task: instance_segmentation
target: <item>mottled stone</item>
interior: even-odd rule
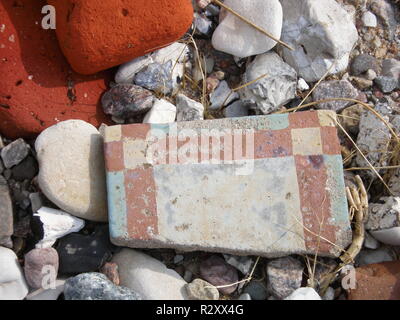
[[[227,82],[224,80],[225,81],[221,81],[215,91],[210,94],[210,109],[215,110],[217,110],[223,107],[228,105],[233,101],[238,99],[239,97],[238,93],[233,91],[229,86]]]
[[[239,91],[241,99],[244,103],[248,104],[250,108],[254,110],[259,114],[268,114],[277,110],[295,97],[297,84],[297,73],[291,66],[287,64],[274,52],[270,52],[257,56],[247,67],[243,79],[243,83],[252,83]]]
[[[369,70],[374,70],[377,74],[379,71],[379,66],[377,60],[374,56],[367,54],[362,54],[357,56],[352,60],[351,67],[351,74],[357,76],[361,75],[365,73]]]
[[[100,272],[106,275],[108,279],[114,283],[115,285],[119,285],[120,283],[119,275],[118,270],[118,265],[115,263],[111,262],[107,262],[101,267]]]
[[[318,81],[330,68],[330,74],[334,74],[346,70],[351,52],[358,39],[358,35],[356,27],[351,16],[337,1],[333,0],[316,1],[312,0],[281,0],[283,11],[283,23],[281,40],[289,44],[294,50],[283,48],[283,55],[285,62],[295,68],[299,75],[307,81],[312,82]],[[335,65],[331,68],[333,62]]]
[[[152,63],[145,67],[136,75],[133,82],[137,85],[161,94],[170,94],[173,89],[173,81],[172,76],[173,62],[169,60],[166,64]]]
[[[230,294],[234,292],[237,288],[237,284],[232,284],[238,282],[238,273],[236,269],[230,265],[225,262],[220,256],[213,255],[200,263],[200,273],[201,277],[210,283],[217,287],[220,292],[224,294]],[[223,287],[230,284],[234,285]],[[217,286],[224,286],[220,288]]]
[[[134,116],[145,113],[153,107],[154,99],[153,93],[139,86],[131,84],[117,84],[104,94],[102,98],[102,105],[105,113],[121,119],[127,119]]]
[[[9,189],[7,182],[4,177],[0,175],[0,242],[9,242],[5,240],[8,240],[13,233],[13,206],[11,197]]]
[[[142,300],[142,296],[134,291],[128,288],[114,285],[106,276],[100,273],[84,273],[68,279],[65,283],[64,292],[65,300]]]
[[[231,104],[224,109],[224,116],[228,118],[235,117],[244,117],[249,115],[249,110],[248,106],[241,101],[239,100],[240,101],[236,101]]]
[[[301,287],[302,280],[304,267],[299,260],[291,257],[284,257],[268,262],[266,270],[267,274],[267,283],[269,292],[275,296],[276,298],[283,299],[287,297],[291,294],[297,289]]]
[[[45,248],[41,249],[34,249],[30,251],[25,255],[24,266],[25,277],[28,284],[31,288],[36,289],[42,288],[43,284],[47,285],[47,280],[44,278],[49,278],[50,281],[55,281],[58,273],[59,262],[59,258],[57,252],[54,248]]]
[[[358,96],[358,91],[353,87],[351,83],[345,80],[332,80],[323,82],[313,91],[313,97],[314,101],[336,98],[343,98],[356,99]],[[355,103],[349,101],[345,101],[336,100],[328,102],[321,103],[316,106],[320,109],[326,109],[338,112],[350,105]]]
[[[57,251],[60,258],[60,273],[65,274],[75,274],[96,271],[98,271],[105,262],[111,258],[112,254],[111,255],[112,246],[109,240],[108,227],[107,225],[98,227],[94,233],[90,235],[84,235],[76,233],[73,233],[63,237],[59,242],[57,246]]]
[[[375,84],[380,88],[383,93],[389,93],[395,90],[396,89],[400,88],[400,79],[397,79],[393,77],[385,76],[378,76],[378,77],[374,79]]]
[[[178,94],[176,98],[177,116],[177,121],[186,121],[203,120],[204,118],[204,107],[202,104],[191,99],[182,94]]]
[[[22,138],[20,138],[9,144],[3,148],[1,150],[0,154],[4,164],[5,168],[10,168],[18,164],[28,155],[29,151],[29,147]]]
[[[244,292],[247,293],[251,296],[252,300],[266,300],[268,296],[267,288],[264,282],[262,281],[253,280],[245,287]]]
[[[209,283],[201,279],[195,279],[190,283],[185,286],[186,288],[187,294],[189,299],[192,300],[218,300],[219,298],[219,290]]]

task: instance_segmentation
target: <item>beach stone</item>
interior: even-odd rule
[[[213,255],[200,263],[200,274],[202,278],[210,283],[215,286],[223,286],[237,282],[238,280],[238,273],[236,269],[230,265],[225,262],[223,258]],[[234,284],[234,285],[227,287],[217,288],[221,293],[226,294],[231,294],[236,290],[238,285]]]
[[[36,160],[33,156],[27,156],[22,162],[15,166],[11,169],[12,173],[12,178],[17,181],[31,180],[32,179],[37,175],[38,171],[38,164]]]
[[[233,91],[229,86],[227,82],[228,81],[222,80],[224,81],[220,81],[218,86],[210,95],[210,102],[211,104],[209,108],[213,110],[217,110],[223,107],[228,105],[233,101],[238,99],[239,97],[238,93]]]
[[[15,254],[12,250],[0,246],[0,300],[21,300],[25,298],[28,293],[28,287],[25,281],[22,269]]]
[[[400,261],[385,262],[376,264],[371,264],[355,269],[356,281],[356,289],[348,289],[348,300],[400,300]]]
[[[224,109],[224,115],[226,118],[243,117],[248,116],[249,114],[249,109],[247,105],[242,102],[243,101],[237,100],[239,101],[236,101],[231,104]]]
[[[361,75],[365,73],[369,70],[372,70],[379,74],[379,66],[377,60],[374,56],[367,54],[360,54],[355,57],[352,61],[351,66],[351,74],[357,76]]]
[[[191,300],[219,300],[219,290],[209,283],[201,279],[195,279],[190,283],[186,285],[185,285],[188,297]]]
[[[31,288],[36,289],[42,288],[43,283],[43,278],[50,274],[56,279],[58,273],[59,263],[59,258],[57,252],[54,248],[44,248],[42,249],[34,249],[30,251],[25,255],[24,266],[25,277],[28,284]],[[49,273],[50,267],[51,269],[51,273]]]
[[[38,180],[40,188],[47,198],[57,205],[62,210],[81,218],[94,221],[107,221],[107,205],[102,138],[97,129],[90,124],[80,120],[68,120],[57,124],[47,129],[40,134],[35,143],[35,147],[39,164],[39,171]]]
[[[288,114],[180,122],[169,125],[155,126],[144,124],[116,125],[104,128],[108,194],[110,205],[110,232],[112,241],[115,245],[137,248],[166,248],[190,251],[203,251],[248,256],[263,256],[272,258],[292,254],[318,253],[325,256],[336,257],[341,254],[341,250],[351,243],[351,231],[344,185],[341,151],[334,120],[336,114],[331,111],[309,111]],[[254,141],[255,146],[247,149],[245,156],[241,147],[233,153],[229,141],[233,141],[242,146],[243,138],[247,141]],[[243,214],[250,207],[257,212],[250,220]],[[327,223],[321,232],[318,222],[323,218]],[[266,196],[255,190],[268,190]],[[318,235],[322,236],[329,241],[320,241]],[[216,144],[204,142],[215,140]],[[306,223],[307,231],[301,225]],[[293,232],[300,236],[292,237]]]
[[[342,110],[340,114],[343,116],[339,118],[339,122],[348,133],[357,136],[359,129],[360,118],[365,109],[360,105],[352,105]]]
[[[133,290],[142,296],[146,300],[182,300],[187,299],[187,294],[185,288],[186,283],[178,273],[171,269],[166,268],[164,264],[157,260],[139,251],[125,248],[113,256],[112,261],[118,265],[121,284]]]
[[[173,67],[171,71],[167,76],[168,83],[172,86],[174,92],[178,89],[182,78],[183,78],[185,70],[185,63],[189,57],[189,48],[187,44],[176,42],[168,46],[155,51],[152,53],[132,60],[120,66],[115,76],[115,83],[127,83],[132,84],[136,76],[139,72],[153,63],[164,66],[166,64],[170,65],[172,63]]]
[[[55,282],[55,288],[45,289],[42,288],[34,291],[28,294],[30,295],[26,296],[26,300],[44,300],[48,301],[53,300],[58,300],[59,296],[63,293],[64,290],[65,280],[61,279],[57,279]]]
[[[255,29],[251,26],[232,14],[223,10],[223,18],[213,35],[212,40],[212,44],[215,49],[238,57],[243,58],[267,52],[275,46],[276,42]],[[277,0],[264,1],[252,0],[243,1],[239,0],[227,0],[223,3],[235,11],[249,20],[256,25],[271,33],[275,37],[279,39],[281,35],[282,21],[282,8],[280,2]]]
[[[266,300],[268,296],[268,294],[266,286],[262,281],[257,281],[253,280],[244,288],[244,293],[248,293],[251,296],[252,300]]]
[[[382,73],[383,75],[388,77],[392,77],[399,80],[400,78],[400,61],[395,59],[384,59],[382,63]]]
[[[283,299],[287,297],[293,293],[297,289],[301,287],[302,280],[303,276],[303,272],[304,268],[300,261],[292,257],[285,257],[269,261],[267,264],[266,271],[267,275],[267,279],[268,291],[278,299]]]
[[[276,111],[291,100],[295,98],[297,85],[297,75],[295,70],[287,64],[274,52],[269,52],[258,56],[247,66],[242,83],[248,83],[257,79],[266,74],[266,76],[240,90],[241,101],[248,105],[250,109],[255,110],[257,114],[268,114]]]
[[[315,102],[316,101],[333,98],[345,98],[356,99],[358,96],[358,90],[353,87],[351,83],[346,80],[332,80],[328,81],[323,81],[314,91],[312,96]],[[316,106],[320,109],[326,109],[338,112],[350,105],[354,104],[353,102],[336,100],[329,102],[321,103]]]
[[[21,138],[14,141],[1,149],[1,153],[0,153],[4,166],[8,169],[18,164],[27,157],[27,156],[29,152],[29,147],[22,138]]]
[[[376,28],[377,26],[377,19],[375,15],[371,12],[369,11],[367,11],[363,13],[362,18],[361,17],[364,26],[367,27]]]
[[[204,118],[204,106],[200,103],[189,98],[182,94],[178,94],[176,97],[177,119],[177,121],[186,121],[203,120]]]
[[[84,76],[74,73],[60,50],[55,33],[51,30],[42,29],[41,22],[44,16],[41,12],[47,1],[42,0],[33,1],[19,0],[16,6],[14,1],[1,1],[0,8],[0,22],[5,27],[1,35],[1,48],[0,59],[2,63],[2,76],[0,80],[0,105],[6,107],[0,107],[0,134],[10,138],[32,138],[48,127],[64,120],[73,119],[79,119],[89,122],[95,126],[110,122],[101,110],[99,99],[106,88],[106,84],[110,79],[111,73],[107,71],[91,76]],[[57,16],[57,22],[61,23],[61,17]]]
[[[375,84],[380,88],[383,93],[389,93],[395,90],[396,89],[400,88],[400,79],[396,79],[393,77],[383,76],[379,76],[374,79]]]
[[[362,266],[370,264],[371,264],[384,262],[396,260],[395,259],[392,251],[387,248],[383,247],[375,250],[371,250],[365,249],[361,250],[357,257],[356,258],[356,262],[358,266]]]
[[[245,293],[241,294],[238,298],[238,300],[252,300],[250,295],[248,293]]]
[[[167,45],[181,38],[189,28],[193,19],[193,8],[190,0],[172,0],[162,3],[145,0],[123,3],[111,1],[93,2],[70,0],[59,1],[55,0],[49,0],[48,4],[53,5],[57,12],[57,27],[56,31],[60,46],[74,70],[82,74],[92,74],[121,64],[144,55],[150,51]],[[91,33],[87,33],[87,26],[90,22]],[[73,7],[73,14],[70,13]]]
[[[0,175],[0,240],[1,246],[9,242],[10,242],[10,238],[13,233],[13,205],[11,197],[9,188],[7,182],[4,177]]]
[[[212,21],[208,19],[205,15],[200,14],[196,12],[195,11],[194,18],[194,25],[196,29],[196,33],[202,35],[206,35],[206,36],[210,35],[210,34],[212,30]]]
[[[118,84],[105,93],[102,98],[102,105],[105,113],[121,119],[127,119],[134,116],[145,113],[152,108],[155,98],[151,92],[139,86],[131,84]]]
[[[171,123],[175,121],[177,111],[176,106],[175,106],[171,103],[163,99],[158,100],[158,99],[154,102],[153,106],[143,119],[143,123],[163,124],[167,123]]]
[[[107,262],[101,267],[100,272],[106,275],[108,279],[116,285],[119,285],[120,283],[119,275],[118,270],[118,265],[115,263],[111,262]]]
[[[370,111],[364,110],[361,115],[359,127],[359,132],[356,143],[359,148],[374,167],[387,166],[389,161],[385,155],[392,137],[391,132],[384,122]],[[358,153],[355,160],[358,166],[363,167],[368,167],[369,165],[367,161]],[[379,111],[380,103],[375,106],[376,111],[381,114],[384,119],[389,123],[389,117],[383,114]],[[371,172],[367,174],[371,177],[376,178],[375,173]]]
[[[65,282],[64,291],[65,300],[142,300],[141,295],[128,288],[114,285],[104,274],[98,273],[83,273],[71,278],[70,278]]]
[[[318,294],[313,288],[307,287],[303,287],[295,290],[294,292],[284,299],[285,300],[322,300],[320,296]]]
[[[113,248],[109,240],[108,226],[101,226],[96,229],[94,233],[89,235],[85,235],[76,233],[72,233],[61,238],[57,246],[57,251],[60,258],[60,266],[59,270],[61,274],[74,274],[97,271],[112,257],[112,250]]]
[[[314,82],[320,80],[336,60],[335,66],[331,69],[330,74],[335,74],[345,70],[348,65],[350,53],[358,39],[358,33],[351,16],[337,1],[333,0],[318,1],[310,0],[299,1],[297,0],[281,0],[283,11],[283,23],[281,40],[287,43],[295,49],[293,51],[283,47],[283,55],[285,62],[292,66],[296,70],[300,77],[304,78],[307,82]]]
[[[153,91],[157,93],[167,95],[172,93],[173,87],[173,81],[171,76],[173,67],[172,61],[168,61],[167,63],[163,64],[156,63],[152,63],[145,67],[136,75],[133,82],[137,85]]]
[[[36,248],[49,248],[59,239],[70,233],[77,232],[83,228],[85,224],[84,220],[75,217],[65,212],[58,210],[46,207],[41,207],[33,216],[33,220],[32,224],[35,224],[37,229],[39,229],[39,234],[41,235],[40,240],[36,245]]]
[[[239,256],[227,254],[223,254],[223,256],[226,262],[234,267],[238,270],[243,274],[245,275],[249,274],[254,264],[254,260],[250,257],[243,256]]]

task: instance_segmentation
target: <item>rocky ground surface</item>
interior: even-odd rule
[[[195,8],[193,26],[183,38],[167,47],[133,60],[109,71],[114,78],[103,88],[97,84],[95,90],[101,90],[102,115],[97,117],[101,123],[108,116],[107,124],[159,123],[270,114],[305,105],[303,110],[326,109],[335,111],[338,116],[346,185],[350,187],[356,184],[355,175],[360,175],[368,194],[368,213],[363,221],[366,231],[361,250],[352,262],[340,271],[327,288],[322,281],[342,262],[338,259],[295,255],[273,259],[202,252],[184,252],[170,249],[138,250],[118,247],[110,243],[107,220],[107,203],[101,153],[97,154],[87,148],[89,139],[93,145],[101,145],[97,128],[85,122],[74,122],[50,128],[38,136],[27,134],[36,130],[20,130],[25,123],[7,122],[7,127],[1,127],[0,152],[0,299],[107,299],[118,300],[163,299],[257,300],[298,299],[320,300],[349,299],[400,299],[400,156],[400,51],[399,2],[386,0],[283,0],[279,1],[225,0],[226,4],[295,49],[285,48],[208,0],[192,1]],[[357,286],[353,291],[342,287],[353,270],[348,266],[357,268]],[[11,105],[1,103],[2,114],[7,116]],[[312,102],[332,98],[344,98],[353,100],[329,100],[312,106]],[[73,145],[64,144],[63,137],[68,136],[75,140]]]

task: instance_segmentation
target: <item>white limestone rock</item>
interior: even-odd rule
[[[185,44],[176,42],[168,46],[155,51],[143,57],[139,57],[120,66],[115,76],[115,83],[132,83],[137,73],[147,66],[153,63],[157,63],[162,65],[171,61],[173,67],[171,76],[173,81],[173,87],[175,91],[180,81],[184,74],[185,66],[189,52],[189,47]]]
[[[28,287],[25,281],[22,269],[18,261],[16,254],[11,250],[7,248],[0,246],[0,300],[21,300],[25,298],[28,293]]]
[[[300,1],[296,0],[281,0],[283,12],[282,40],[294,48],[294,52],[286,48],[283,49],[284,59],[290,65],[295,68],[299,75],[308,82],[313,82],[319,80],[327,71],[337,58],[335,65],[331,70],[329,74],[334,74],[343,71],[347,68],[350,53],[358,39],[358,33],[351,16],[341,5],[334,0],[304,0]]]
[[[241,100],[245,103],[258,114],[268,114],[277,110],[295,97],[297,84],[297,75],[295,70],[287,64],[274,52],[269,52],[258,56],[248,65],[244,76],[243,83],[248,83],[259,78],[264,75],[264,77],[240,90],[239,92]]]
[[[37,213],[34,213],[34,217],[38,217],[43,226],[43,238],[36,244],[36,248],[47,248],[51,247],[58,239],[70,233],[77,232],[83,228],[85,224],[84,220],[75,217],[65,212],[58,210],[46,207],[42,207]]]
[[[188,300],[185,284],[187,284],[179,274],[173,270],[168,268],[161,262],[139,251],[125,248],[118,253],[114,255],[112,261],[117,264],[120,278],[120,285],[130,288],[142,296],[144,300]]]
[[[283,300],[322,300],[320,296],[318,294],[313,288],[307,287],[303,287],[296,290],[290,295]]]
[[[242,58],[267,52],[274,47],[277,43],[266,35],[256,30],[250,25],[228,12],[222,9],[222,14],[226,15],[215,31],[212,38],[212,44],[215,49]],[[227,0],[223,3],[252,22],[270,33],[275,37],[279,39],[281,35],[282,23],[282,7],[278,0],[261,1],[257,0]]]
[[[177,117],[177,121],[186,121],[203,120],[204,118],[204,106],[200,103],[189,98],[182,94],[178,94],[176,97]]]
[[[143,123],[160,124],[171,123],[175,121],[177,111],[175,106],[171,103],[163,99],[157,99],[154,104],[152,108],[145,116],[143,120]]]
[[[382,120],[372,113],[368,111],[364,111],[360,117],[359,132],[356,143],[371,164],[376,167],[384,166],[388,166],[388,156],[386,151],[389,145],[391,138],[391,133],[389,129]],[[369,167],[368,163],[360,153],[358,153],[356,159],[357,165],[361,167]],[[389,117],[380,112],[385,120],[389,123]],[[376,175],[372,171],[368,174],[373,178],[376,178]]]
[[[35,143],[35,147],[39,163],[39,170],[38,181],[41,189],[46,196],[61,209],[71,214],[84,219],[101,222],[108,221],[103,145],[102,137],[96,128],[89,123],[79,120],[68,120],[49,127],[40,134]]]

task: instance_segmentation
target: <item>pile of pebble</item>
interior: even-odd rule
[[[318,257],[312,275],[304,258],[299,256],[263,258],[171,250],[138,250],[118,247],[109,242],[101,130],[82,120],[66,120],[45,130],[33,141],[0,139],[0,299],[95,300],[184,299],[295,300],[348,299],[338,278],[322,297],[317,293],[320,280],[339,263],[334,259]],[[193,36],[119,66],[112,83],[101,99],[103,110],[116,123],[165,123],[206,119],[211,117],[239,117],[272,113],[304,103],[332,98],[352,98],[368,104],[400,135],[400,76],[398,11],[392,2],[387,0],[355,1],[269,0],[228,0],[224,3],[289,45],[293,50],[283,47],[209,0],[193,1],[195,12],[191,32]],[[399,260],[400,251],[400,169],[395,169],[387,182],[393,194],[383,193],[376,175],[368,169],[359,172],[369,189],[369,217],[365,224],[367,232],[363,247],[355,262],[354,267]],[[346,167],[367,167],[371,164],[378,168],[390,165],[391,132],[382,120],[360,105],[347,101],[334,101],[317,104],[314,108],[337,111],[341,124],[367,157],[351,156],[352,145],[348,135],[340,135]],[[354,171],[345,171],[348,186],[354,183]],[[326,78],[308,95],[310,88],[327,74]],[[400,272],[393,274],[400,282]]]

